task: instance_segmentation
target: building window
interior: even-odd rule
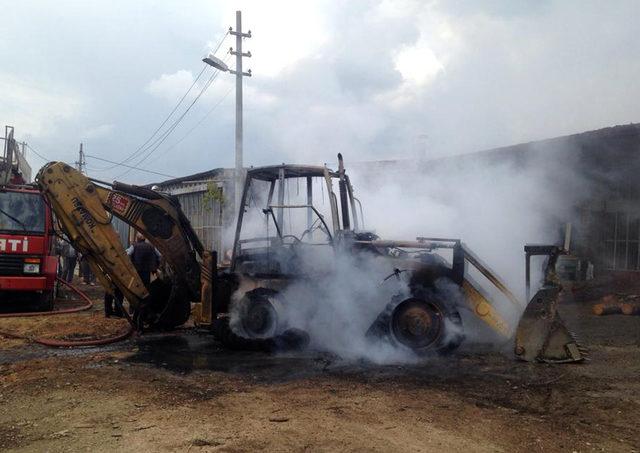
[[[604,230],[605,264],[607,269],[612,270],[640,270],[640,217],[626,212],[608,212],[604,214]]]

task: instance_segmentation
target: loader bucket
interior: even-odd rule
[[[586,358],[586,351],[577,342],[572,333],[568,330],[557,312],[561,287],[554,285],[549,285],[540,289],[531,300],[527,306],[518,324],[515,337],[515,356],[522,360],[532,362],[561,363],[580,362]]]

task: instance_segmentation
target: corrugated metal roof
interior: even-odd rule
[[[164,181],[150,184],[149,184],[144,187],[151,187],[156,185],[162,188],[167,188],[165,187],[181,184],[185,182],[196,181],[209,180],[221,175],[225,172],[225,168],[218,168],[210,170],[185,176]]]

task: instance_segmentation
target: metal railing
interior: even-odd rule
[[[11,126],[5,126],[5,137],[0,139],[4,140],[3,147],[3,153],[0,157],[0,184],[8,184],[11,180],[13,175],[20,174],[26,183],[31,181],[31,168],[26,159],[26,143],[22,142],[17,142],[14,138],[14,128]]]

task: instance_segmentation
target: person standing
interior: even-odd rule
[[[66,243],[61,237],[57,237],[55,247],[55,252],[57,260],[57,275],[60,279],[64,279],[64,248]]]
[[[133,264],[146,287],[150,284],[151,274],[156,272],[158,268],[160,258],[158,253],[154,247],[146,241],[143,235],[137,232],[135,242],[126,250],[131,259]]]
[[[87,258],[84,253],[80,258],[80,273],[84,283],[90,285],[95,285],[94,280],[95,282],[95,277],[91,269]]]
[[[75,249],[68,243],[63,244],[63,255],[64,259],[63,266],[62,278],[68,283],[72,283],[75,270],[77,262],[77,253]]]

